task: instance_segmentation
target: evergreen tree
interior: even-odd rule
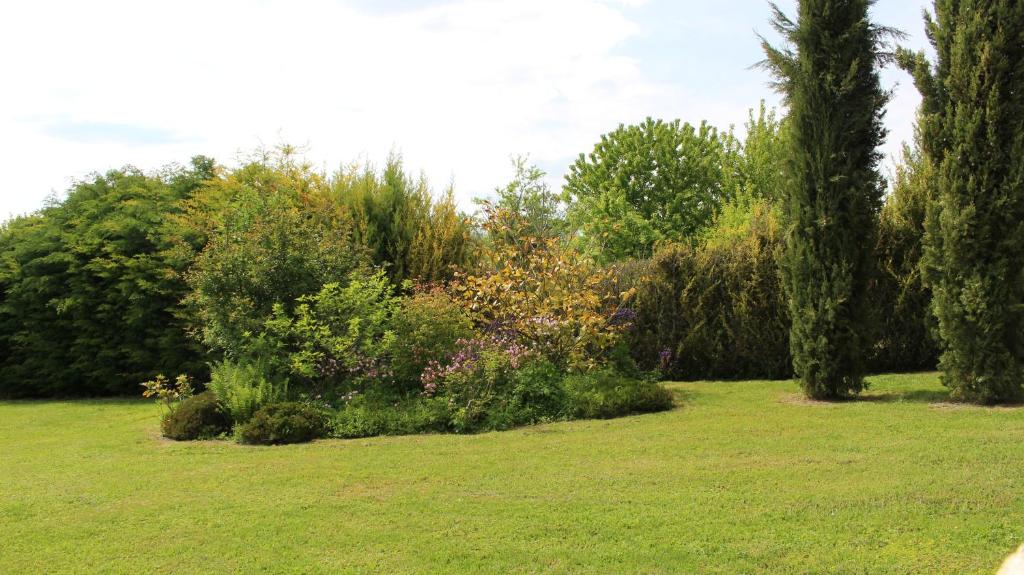
[[[1024,3],[1019,0],[936,0],[934,18],[926,14],[927,32],[937,57],[934,67],[923,53],[900,52],[900,63],[912,73],[924,98],[920,114],[924,151],[934,170],[934,200],[927,211],[923,274],[934,294],[932,307],[938,321],[943,350],[941,359],[944,381],[955,398],[987,403],[1024,399]]]
[[[858,393],[864,388],[863,368],[869,340],[867,290],[873,267],[871,257],[883,185],[877,166],[881,158],[878,148],[886,134],[881,122],[888,94],[881,89],[878,71],[885,36],[891,32],[872,23],[868,16],[873,0],[800,0],[795,23],[774,6],[774,25],[790,45],[780,50],[763,41],[767,57],[763,64],[777,76],[777,87],[787,100],[791,125],[787,211],[788,228],[782,267],[792,320],[791,341],[794,369],[808,398],[835,399]]]

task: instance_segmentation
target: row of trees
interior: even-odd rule
[[[873,23],[868,16],[872,0],[800,0],[797,20],[791,20],[776,8],[775,25],[790,44],[781,50],[765,43],[768,67],[774,72],[788,103],[792,130],[787,209],[788,226],[782,267],[792,322],[791,345],[795,369],[808,396],[831,400],[860,392],[870,339],[868,296],[873,273],[869,261],[874,238],[881,232],[894,250],[910,250],[902,260],[917,259],[916,248],[892,233],[899,218],[924,232],[919,265],[937,323],[944,380],[955,397],[987,403],[1019,400],[1024,394],[1024,117],[1024,4],[1014,1],[936,1],[934,18],[926,14],[927,31],[938,58],[933,66],[924,53],[898,51],[898,62],[912,72],[924,99],[919,122],[920,152],[907,154],[912,176],[898,172],[898,195],[883,214],[881,229],[874,218],[882,193],[878,147],[885,136],[882,121],[887,95],[879,85],[878,66],[893,56],[886,52],[886,40],[894,33]]]
[[[259,155],[235,170],[226,169],[205,158],[155,175],[120,169],[78,183],[65,200],[0,227],[0,393],[7,395],[130,393],[138,382],[160,372],[202,374],[208,362],[249,349],[274,313],[293,314],[296,303],[357,270],[378,266],[400,293],[434,282],[451,287],[458,277],[486,277],[508,260],[541,277],[569,261],[592,262],[604,295],[626,303],[609,322],[629,320],[628,351],[642,367],[659,368],[668,377],[785,377],[797,373],[809,397],[838,399],[861,391],[867,371],[933,368],[940,346],[946,382],[957,397],[986,402],[1013,400],[1021,395],[1023,265],[1022,135],[1021,8],[1013,3],[939,2],[927,26],[938,56],[934,65],[922,54],[897,50],[894,58],[913,73],[925,97],[915,147],[907,147],[887,198],[879,166],[886,92],[879,86],[878,67],[894,57],[886,46],[893,33],[869,21],[870,0],[803,0],[793,21],[777,10],[775,23],[789,45],[764,48],[790,110],[784,119],[762,106],[751,114],[742,140],[730,130],[651,120],[613,130],[571,166],[563,190],[551,190],[541,169],[516,159],[513,179],[480,204],[479,219],[458,212],[450,189],[434,196],[425,180],[408,176],[395,156],[380,169],[356,165],[328,175],[303,164],[290,149]],[[558,258],[533,260],[527,254],[541,246],[557,247]],[[504,283],[484,286],[502,295],[523,280],[521,271]]]

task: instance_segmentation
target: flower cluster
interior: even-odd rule
[[[349,373],[354,376],[377,380],[378,379],[390,379],[393,375],[391,367],[380,358],[369,356],[357,350],[354,354],[354,361],[349,367]]]
[[[661,351],[659,355],[659,367],[662,371],[666,371],[671,363],[672,355],[671,351],[666,348]]]
[[[482,354],[487,351],[496,352],[506,357],[512,369],[518,369],[522,363],[524,359],[533,355],[533,350],[509,337],[507,333],[494,332],[489,335],[470,339],[460,339],[457,343],[460,349],[443,364],[435,360],[430,361],[421,375],[421,381],[423,385],[423,394],[427,396],[433,396],[437,391],[440,384],[448,377],[457,373],[468,373],[476,369]]]
[[[636,322],[638,315],[634,309],[626,307],[617,309],[611,316],[608,321],[609,326],[618,327],[631,328]]]

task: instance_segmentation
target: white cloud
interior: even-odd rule
[[[657,55],[703,65],[665,81],[654,80],[644,63],[627,55],[632,42],[646,40],[652,32],[633,20],[644,0],[232,0],[205,1],[41,0],[0,4],[0,164],[6,177],[0,195],[0,218],[38,208],[49,191],[66,189],[73,178],[127,164],[149,169],[204,153],[231,165],[240,152],[282,141],[308,147],[310,159],[329,169],[359,158],[382,161],[393,148],[403,152],[409,169],[424,170],[438,189],[454,178],[460,200],[487,193],[509,176],[509,155],[524,153],[551,170],[554,185],[576,154],[588,151],[601,133],[649,115],[726,126],[744,121],[747,109],[764,96],[776,103],[761,75],[745,68],[761,56],[748,22],[767,18],[767,6],[757,1],[728,7],[730,17],[693,20],[691,34]],[[914,99],[900,97],[889,116],[899,129],[887,151],[908,134]],[[725,43],[710,49],[709,38],[726,38]],[[739,10],[748,23],[736,25]],[[708,66],[721,77],[707,78]]]
[[[5,6],[0,17],[0,75],[7,87],[0,96],[0,154],[8,175],[0,199],[0,215],[34,209],[51,189],[65,189],[71,177],[128,163],[149,169],[202,152],[230,163],[238,151],[283,140],[310,147],[310,157],[330,168],[358,157],[382,160],[393,147],[403,152],[411,169],[424,169],[439,188],[454,175],[461,199],[487,192],[507,175],[509,154],[530,152],[536,161],[555,164],[591,146],[596,135],[669,97],[669,89],[645,79],[637,62],[617,54],[618,48],[640,30],[622,11],[627,2],[592,0],[468,0],[439,3],[414,11],[374,12],[328,1],[185,1],[160,3],[127,1],[19,3]],[[123,141],[83,136],[82,126],[115,126]],[[130,135],[132,125],[144,135],[167,133],[168,142],[144,141]],[[61,137],[61,125],[78,126],[76,137]]]

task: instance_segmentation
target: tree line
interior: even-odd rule
[[[403,294],[453,283],[503,262],[545,277],[538,261],[559,267],[564,258],[522,260],[536,241],[551,242],[593,264],[593,285],[625,302],[607,322],[629,319],[625,349],[638,366],[672,378],[797,377],[809,398],[849,398],[862,390],[868,372],[941,368],[954,398],[990,403],[1021,399],[1024,356],[1024,246],[1023,9],[1018,2],[937,2],[925,25],[937,57],[892,46],[899,35],[871,21],[869,0],[802,0],[793,19],[776,9],[774,23],[786,42],[780,48],[765,42],[766,60],[787,103],[784,117],[762,106],[752,111],[741,139],[733,130],[653,120],[612,130],[571,165],[561,190],[550,189],[543,172],[523,158],[513,162],[513,177],[469,214],[460,212],[451,189],[433,191],[425,178],[409,175],[396,155],[379,168],[358,164],[329,173],[313,168],[290,148],[260,153],[232,169],[205,157],[151,174],[128,167],[95,175],[72,186],[65,198],[0,227],[0,393],[6,397],[127,394],[158,373],[206,374],[210,365],[248,348],[273,313],[295,314],[298,305],[360,268],[381,269],[388,284]],[[911,72],[923,95],[916,140],[906,147],[887,189],[878,148],[886,136],[882,121],[888,94],[881,86],[878,69],[892,61]]]

